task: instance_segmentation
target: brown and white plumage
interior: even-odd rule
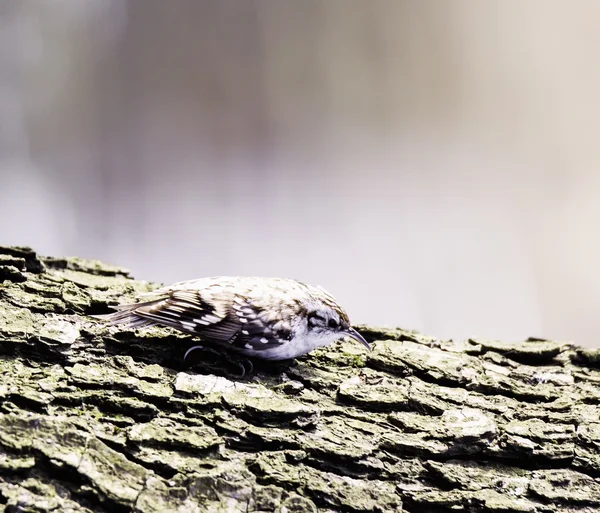
[[[347,336],[359,341],[370,348],[364,338],[351,327],[347,314],[332,296],[321,288],[313,287],[291,279],[244,277],[213,277],[176,283],[159,289],[145,296],[148,300],[138,303],[118,306],[118,311],[105,317],[113,324],[126,324],[136,327],[152,325],[170,326],[184,332],[199,336],[211,346],[219,346],[252,357],[274,360],[294,358]]]

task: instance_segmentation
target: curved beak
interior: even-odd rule
[[[369,351],[371,351],[371,347],[370,345],[360,333],[353,328],[351,327],[345,331],[346,336],[355,340],[362,343]]]

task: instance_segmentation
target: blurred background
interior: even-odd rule
[[[218,274],[287,276],[326,287],[347,307],[353,321],[417,329],[444,338],[475,336],[513,340],[535,335],[600,346],[600,239],[598,234],[600,179],[600,4],[594,0],[571,3],[551,0],[192,0],[4,0],[0,2],[0,243],[29,245],[46,255],[97,258],[130,268],[138,279],[168,282]]]

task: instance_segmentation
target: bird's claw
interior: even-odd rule
[[[209,347],[201,345],[196,345],[187,349],[183,357],[183,361],[185,362],[190,354],[195,350],[201,350],[218,355],[221,358],[226,359],[229,363],[237,365],[240,369],[241,373],[237,375],[232,375],[237,379],[241,379],[252,373],[254,370],[254,365],[252,361],[248,359],[240,359],[225,352],[219,351]]]

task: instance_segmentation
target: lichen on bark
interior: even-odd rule
[[[42,258],[29,248],[0,248],[0,511],[197,512],[386,512],[390,511],[579,512],[597,511],[600,507],[600,376],[598,351],[547,340],[532,339],[516,343],[482,340],[444,341],[409,330],[359,327],[375,349],[367,355],[354,343],[341,342],[289,363],[257,362],[253,374],[239,379],[236,366],[218,355],[197,351],[187,365],[181,356],[198,341],[165,328],[133,329],[108,326],[90,317],[155,286],[132,278],[125,269],[76,258]]]

